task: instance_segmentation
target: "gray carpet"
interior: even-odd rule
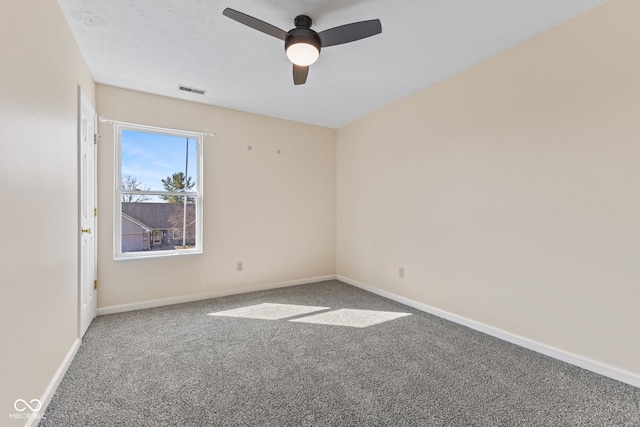
[[[39,424],[44,426],[393,426],[640,426],[640,390],[410,308],[337,281],[312,284],[98,317],[91,325],[76,356]],[[339,309],[361,309],[412,314],[364,328],[291,321]],[[232,317],[235,312],[214,316],[208,314],[265,304],[271,314],[274,303],[321,307],[317,311],[274,320]]]

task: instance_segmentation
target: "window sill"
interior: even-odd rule
[[[135,252],[123,254],[119,254],[115,255],[113,259],[117,262],[160,258],[177,257],[202,254],[204,252],[200,249],[193,249],[189,250],[161,251],[153,252]]]

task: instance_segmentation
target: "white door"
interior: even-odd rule
[[[79,314],[79,337],[83,336],[96,314],[97,274],[96,239],[97,202],[96,191],[96,114],[94,109],[83,91],[79,88],[79,131],[78,129],[80,152],[79,180],[80,190],[79,200],[80,204],[80,258],[79,263],[80,267]]]

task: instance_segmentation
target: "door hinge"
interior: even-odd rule
[[[94,217],[97,217],[97,207],[95,207],[94,210]]]
[[[98,135],[96,134],[94,134],[94,144],[97,144]]]
[[[97,278],[95,281],[94,279],[94,290],[97,290],[98,284]]]

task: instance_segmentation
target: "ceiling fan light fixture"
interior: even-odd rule
[[[287,46],[286,53],[289,60],[293,63],[300,66],[308,66],[314,63],[318,59],[320,51],[317,47],[312,44],[308,43],[304,41],[300,41],[302,42],[293,43]]]
[[[321,40],[316,32],[308,28],[302,27],[298,27],[288,32],[285,41],[285,51],[287,56],[292,63],[298,66],[308,66],[312,64],[318,59],[321,49]],[[296,18],[296,24],[307,23],[300,21],[300,18],[307,18],[309,24],[311,19],[303,15]]]

